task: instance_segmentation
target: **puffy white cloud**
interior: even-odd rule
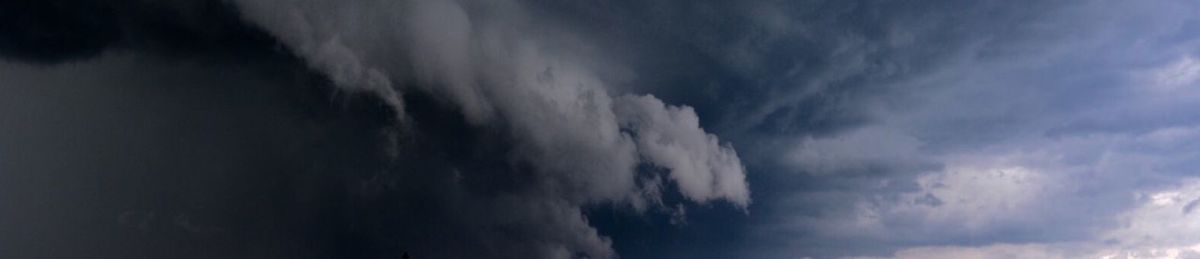
[[[715,135],[706,133],[699,125],[699,119],[692,108],[684,106],[670,106],[651,96],[624,96],[619,99],[616,109],[622,123],[636,133],[637,144],[639,152],[648,162],[670,169],[670,178],[677,183],[681,191],[688,198],[702,202],[716,199],[725,198],[738,205],[744,207],[750,203],[750,199],[744,169],[734,150],[727,145],[722,145]]]

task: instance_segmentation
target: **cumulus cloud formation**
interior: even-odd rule
[[[690,107],[668,106],[652,96],[625,96],[617,103],[617,113],[621,118],[621,123],[634,132],[639,152],[650,162],[668,169],[672,180],[678,184],[681,192],[689,199],[701,202],[724,198],[744,208],[750,203],[744,170],[735,152],[728,145],[722,145],[714,135],[705,132],[699,128],[699,119]]]
[[[564,181],[584,181],[571,184],[586,194],[584,199],[619,200],[637,198],[624,196],[635,189],[633,168],[636,161],[635,152],[647,153],[650,160],[671,169],[673,179],[683,184],[686,195],[696,200],[705,201],[716,198],[730,198],[744,207],[748,202],[743,170],[736,155],[699,127],[698,119],[689,108],[668,107],[652,96],[628,97],[631,101],[616,103],[602,80],[588,70],[587,63],[567,51],[575,51],[551,27],[535,25],[526,14],[516,1],[482,4],[451,1],[378,2],[365,1],[348,3],[315,1],[279,5],[273,2],[243,1],[240,5],[247,19],[261,24],[338,83],[348,88],[365,87],[383,92],[385,100],[395,98],[397,88],[424,91],[450,101],[474,124],[503,123],[520,143],[525,157],[549,175],[569,174]],[[667,159],[662,147],[649,143],[674,142],[662,131],[686,133],[681,156]],[[628,130],[638,138],[656,138],[652,141],[639,140],[635,148],[631,136],[621,129]],[[413,82],[393,88],[390,81]],[[405,110],[402,103],[392,103],[399,112]],[[679,159],[698,160],[703,162],[688,163]],[[661,115],[668,123],[656,123]],[[631,121],[622,128],[619,121]],[[398,46],[407,53],[396,53]]]
[[[518,2],[400,1],[306,1],[283,3],[268,1],[238,1],[244,16],[280,39],[314,67],[331,77],[337,85],[352,90],[365,89],[381,96],[403,117],[402,91],[419,91],[454,105],[472,125],[499,128],[510,134],[515,146],[512,160],[531,165],[539,178],[537,191],[568,211],[596,203],[628,204],[638,210],[662,205],[658,175],[638,173],[637,164],[647,162],[666,169],[670,180],[688,200],[704,203],[722,198],[744,208],[751,202],[744,169],[735,151],[701,128],[692,108],[668,106],[655,97],[622,94],[592,72],[586,52],[571,44],[580,40],[559,32],[553,21],[534,18]],[[611,251],[595,254],[596,248],[608,246],[595,237],[586,252],[602,258],[612,255]],[[588,228],[561,229],[585,236],[596,235]],[[568,255],[574,253],[580,244],[562,244]],[[574,216],[564,218],[586,226],[583,218]]]

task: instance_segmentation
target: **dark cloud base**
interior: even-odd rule
[[[561,235],[555,228],[518,222],[527,215],[493,215],[542,202],[535,186],[541,181],[528,166],[506,156],[514,146],[504,129],[468,125],[460,112],[436,98],[416,92],[404,95],[405,112],[412,120],[399,127],[391,108],[372,95],[342,91],[260,31],[241,22],[235,10],[223,1],[6,1],[0,4],[0,52],[4,77],[15,79],[0,86],[0,116],[0,210],[6,217],[0,224],[0,258],[397,258],[406,251],[416,258],[535,258],[541,236]],[[684,243],[664,243],[662,234],[649,239],[634,239],[651,233],[641,227],[668,223],[667,216],[639,216],[623,206],[600,205],[585,212],[604,235],[618,237],[617,250],[630,250],[630,257],[665,256],[656,246],[680,246]],[[729,213],[691,219],[700,223],[742,215],[722,205],[691,210],[725,210]],[[714,229],[710,238],[728,235],[728,229]],[[685,201],[677,194],[666,199],[671,203]],[[673,235],[692,235],[676,227]],[[721,240],[702,240],[715,245]]]
[[[113,21],[116,17],[112,10],[99,2],[57,3],[50,1],[17,0],[0,3],[0,35],[6,36],[0,42],[0,54],[6,57],[33,62],[55,63],[79,57],[92,56],[101,52],[119,37],[119,29]]]
[[[398,130],[391,109],[371,95],[342,92],[281,49],[265,34],[241,24],[232,9],[218,1],[192,3],[120,1],[6,1],[0,6],[1,54],[14,63],[4,64],[6,81],[0,142],[0,210],[5,216],[0,228],[0,258],[397,258],[405,250],[421,258],[473,257],[520,252],[520,248],[488,247],[463,218],[469,197],[495,195],[524,182],[502,157],[491,156],[506,143],[485,143],[491,134],[466,126],[458,113],[423,95],[407,95],[413,128]]]
[[[523,233],[537,228],[487,229],[474,218],[485,217],[491,197],[518,194],[537,181],[503,156],[508,145],[495,131],[467,126],[459,113],[419,93],[406,96],[412,126],[399,130],[389,107],[370,95],[341,92],[288,56],[267,60],[198,61],[157,56],[105,54],[70,66],[94,71],[71,71],[26,79],[5,86],[4,120],[0,166],[0,192],[5,220],[0,226],[0,256],[10,258],[397,258],[403,251],[425,258],[467,258],[495,255],[521,256],[533,247],[519,247]],[[5,64],[13,73],[41,69],[19,64]]]
[[[11,95],[4,100],[2,183],[4,222],[0,254],[13,258],[89,258],[336,257],[364,253],[353,229],[346,226],[356,215],[349,190],[361,173],[383,170],[386,163],[380,148],[380,131],[388,126],[388,111],[369,98],[358,96],[331,97],[319,78],[293,69],[269,68],[277,64],[196,63],[155,58],[132,65],[113,64],[107,57],[76,64],[80,67],[116,66],[82,80],[38,78],[4,86]],[[228,68],[248,69],[255,72],[227,72]],[[185,67],[162,70],[153,66]]]
[[[130,50],[168,56],[199,58],[267,58],[278,45],[269,35],[241,21],[236,9],[225,1],[147,1],[125,0],[112,1],[94,0],[15,0],[0,2],[0,43],[0,58],[38,64],[53,64],[90,58],[111,50]]]

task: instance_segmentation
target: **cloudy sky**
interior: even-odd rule
[[[619,258],[1200,258],[1200,2],[1179,0],[1115,1],[930,1],[423,0],[0,0],[0,258],[401,258]]]

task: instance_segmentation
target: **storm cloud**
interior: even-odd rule
[[[0,2],[0,240],[0,257],[369,258],[559,258],[833,258],[847,257],[962,258],[1189,257],[1199,253],[1197,158],[1200,146],[1198,27],[1196,3],[1170,0],[1130,2],[1108,1],[704,1],[376,0],[18,1]]]
[[[663,202],[664,185],[677,184],[686,200],[702,204],[723,200],[743,209],[751,203],[743,167],[733,149],[699,127],[697,115],[687,106],[668,105],[651,96],[624,93],[596,74],[593,60],[579,55],[568,35],[523,30],[548,30],[527,19],[519,3],[494,3],[487,6],[463,6],[456,2],[245,2],[231,3],[21,3],[5,9],[16,13],[30,8],[76,20],[75,12],[105,11],[89,21],[64,21],[36,15],[11,17],[17,23],[33,24],[10,39],[15,59],[36,64],[71,64],[39,73],[37,65],[10,63],[11,91],[22,97],[48,96],[33,102],[12,100],[13,125],[8,153],[25,155],[10,157],[11,184],[35,175],[49,178],[100,177],[97,188],[130,188],[129,195],[155,197],[162,202],[125,204],[141,199],[101,192],[92,194],[119,204],[92,208],[66,194],[39,194],[89,217],[65,221],[95,221],[100,226],[138,230],[147,238],[170,237],[150,250],[120,249],[39,250],[30,244],[48,242],[44,237],[13,251],[21,256],[70,256],[96,252],[110,256],[151,255],[186,256],[188,250],[203,251],[194,256],[337,256],[394,257],[406,252],[433,258],[494,256],[531,258],[616,257],[609,240],[588,223],[583,207],[605,205],[633,213],[683,213],[683,208]],[[55,151],[35,152],[54,142],[51,136],[19,137],[27,133],[60,131],[64,128],[101,128],[77,146],[114,154],[116,162],[81,154],[65,156],[69,165],[113,164],[96,170],[49,167],[37,162],[53,158]],[[111,240],[127,248],[143,241],[104,230],[70,229],[46,221],[14,233],[47,232]],[[59,108],[46,107],[53,99],[71,96],[68,89],[143,95],[143,100],[81,92],[99,103],[89,105],[66,103]],[[59,109],[65,125],[15,115],[24,112],[52,112]],[[162,183],[174,175],[206,179],[185,188]],[[42,46],[37,41],[63,42],[67,36],[96,41],[75,46]],[[53,214],[28,202],[15,202],[21,215]],[[142,134],[160,134],[178,145],[165,153],[154,138],[137,139]],[[230,206],[256,206],[256,216],[232,212]],[[124,106],[155,111],[149,115],[121,114]],[[308,94],[241,95],[253,91],[294,91]],[[37,190],[13,188],[11,197],[38,194]],[[144,185],[164,187],[145,189],[129,186],[140,174]],[[219,68],[269,72],[222,73]],[[248,236],[261,236],[244,246],[234,246]],[[249,190],[221,193],[243,183]],[[328,96],[328,104],[312,98],[311,94]],[[119,120],[88,123],[113,115]],[[211,98],[230,102],[202,105]],[[262,227],[254,220],[277,221]],[[233,153],[195,153],[236,149]],[[350,134],[340,139],[329,130]],[[201,242],[182,242],[198,235]],[[115,28],[101,32],[91,26]],[[315,87],[329,93],[311,93]]]

